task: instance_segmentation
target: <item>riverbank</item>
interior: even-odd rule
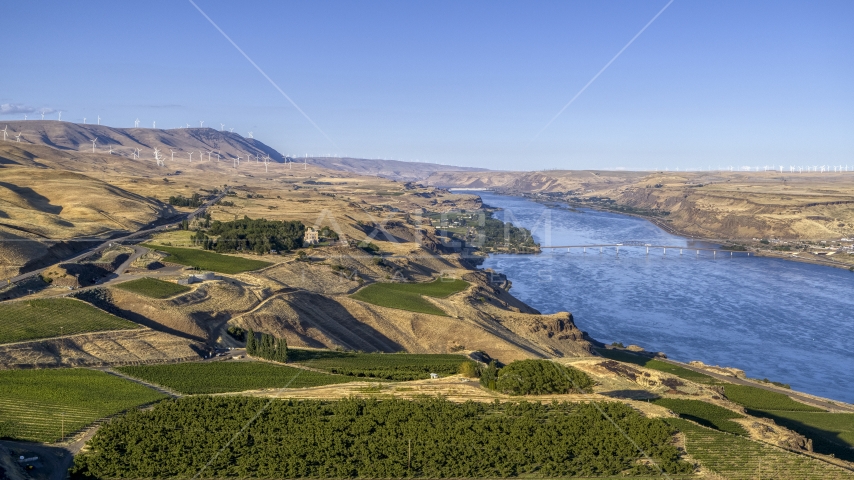
[[[492,255],[481,266],[503,273],[513,282],[513,296],[543,312],[572,311],[577,326],[602,343],[629,342],[643,346],[648,350],[665,352],[671,360],[683,363],[698,360],[706,364],[730,365],[745,369],[750,378],[766,378],[791,384],[794,390],[851,403],[854,398],[844,387],[849,370],[854,368],[854,357],[840,335],[824,340],[818,332],[840,332],[849,327],[848,313],[854,302],[835,294],[827,287],[850,281],[849,272],[818,267],[833,266],[819,259],[787,258],[779,253],[767,259],[748,260],[746,256],[736,256],[734,261],[712,261],[711,256],[648,256],[630,249],[623,255],[574,255],[570,252],[556,251],[534,256]],[[585,213],[557,207],[550,215],[550,244],[573,245],[619,242],[626,239],[648,239],[652,244],[681,245],[697,238],[676,237],[644,216],[590,209]],[[533,228],[542,242],[542,203],[515,196],[483,194],[483,203],[513,211],[513,223]]]
[[[736,244],[745,247],[745,251],[759,257],[773,258],[843,269],[854,272],[854,256],[847,262],[832,260],[824,256],[817,255],[806,251],[795,252],[781,251],[775,251],[761,248],[762,243],[752,240],[748,241],[740,239],[725,239],[697,236],[678,229],[660,217],[629,212],[609,208],[593,204],[587,204],[563,200],[559,202],[565,204],[573,211],[578,211],[572,209],[587,209],[642,219],[647,221],[669,234],[692,240],[718,245]],[[492,191],[497,195],[527,199],[553,209],[556,200],[543,198],[527,194],[513,195]]]

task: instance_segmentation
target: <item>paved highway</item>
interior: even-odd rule
[[[174,226],[186,219],[188,220],[193,218],[224,197],[228,193],[227,189],[208,201],[197,209],[183,216],[177,221],[172,223],[138,231],[122,237],[110,239],[97,246],[87,250],[73,257],[64,260],[56,264],[45,267],[22,274],[7,280],[7,283],[14,283],[37,275],[52,267],[61,263],[72,263],[80,260],[92,254],[102,250],[110,246],[114,243],[119,243],[133,238],[150,234],[165,230]]]

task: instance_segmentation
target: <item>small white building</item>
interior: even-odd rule
[[[314,245],[319,243],[319,233],[312,228],[308,227],[304,235],[304,243],[310,245]]]

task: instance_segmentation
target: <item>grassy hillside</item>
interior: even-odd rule
[[[81,301],[63,298],[45,299],[6,302],[0,303],[0,344],[47,338],[80,333],[113,330],[141,328],[139,325],[107,313]]]
[[[353,294],[352,298],[377,305],[404,310],[437,315],[446,315],[446,313],[422,297],[426,296],[441,298],[463,291],[469,286],[468,282],[457,279],[448,280],[440,278],[428,283],[377,283],[369,285]]]
[[[142,246],[156,250],[165,252],[169,254],[165,260],[174,263],[195,267],[205,270],[209,270],[221,273],[232,274],[255,270],[271,265],[271,263],[259,260],[247,259],[241,257],[219,254],[201,250],[167,246],[148,244]]]
[[[84,369],[52,369],[48,370],[22,370],[0,371],[0,437],[41,442],[52,442],[58,440],[63,433],[67,435],[83,428],[101,418],[115,414],[133,407],[163,399],[163,395],[139,384],[99,371]]]
[[[121,283],[115,286],[118,288],[152,298],[162,299],[190,291],[190,287],[147,277],[139,279]]]

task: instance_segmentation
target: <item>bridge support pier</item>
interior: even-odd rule
[[[663,247],[663,254],[666,255],[666,247]]]
[[[647,245],[646,249],[646,253],[648,256],[649,252],[649,248]]]

